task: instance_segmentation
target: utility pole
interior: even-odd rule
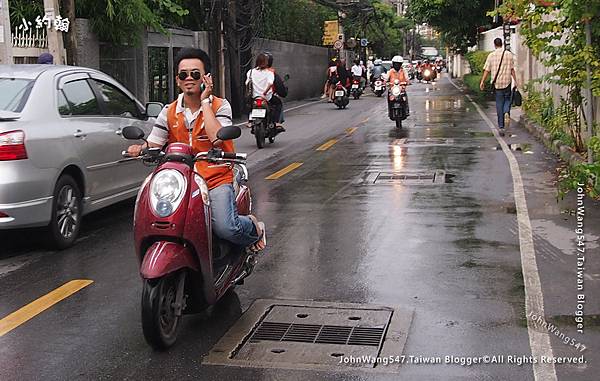
[[[0,64],[13,64],[12,47],[12,39],[9,8],[8,0],[0,0]]]
[[[65,64],[64,53],[64,49],[62,37],[61,32],[52,26],[47,29],[48,51],[53,55],[55,64]],[[43,2],[45,11],[45,15],[52,21],[60,14],[58,0],[44,0]],[[75,20],[69,20],[73,22]]]

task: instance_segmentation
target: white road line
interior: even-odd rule
[[[517,160],[504,140],[500,136],[498,130],[479,106],[469,95],[465,94],[469,101],[473,104],[492,131],[508,160],[513,180],[514,196],[516,204],[519,233],[521,260],[525,291],[525,298],[526,316],[534,315],[545,317],[544,309],[543,296],[533,241],[532,231],[520,169]],[[538,364],[533,364],[534,378],[540,381],[557,381],[557,376],[555,367],[553,363],[548,364],[539,362],[541,355],[552,359],[553,353],[548,332],[546,330],[538,331],[534,329],[531,319],[527,318],[528,333],[532,355],[538,360]],[[451,84],[459,90],[462,91],[452,80],[448,77]]]

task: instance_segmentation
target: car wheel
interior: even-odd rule
[[[57,182],[54,190],[52,207],[51,220],[48,227],[49,242],[51,246],[57,249],[64,249],[72,245],[78,236],[81,224],[82,214],[82,194],[78,185],[72,177],[68,175],[62,175]]]

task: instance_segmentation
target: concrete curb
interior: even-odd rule
[[[580,163],[586,163],[585,159],[579,154],[571,150],[572,149],[559,140],[552,141],[551,134],[542,127],[529,120],[525,115],[521,115],[517,123],[528,131],[539,140],[552,152],[558,156],[564,161],[572,165]]]

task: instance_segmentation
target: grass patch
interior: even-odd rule
[[[468,89],[473,93],[478,100],[483,101],[492,100],[493,98],[491,94],[491,85],[486,81],[485,87],[483,91],[480,90],[479,83],[480,85],[482,74],[468,74],[463,77],[463,80]]]

